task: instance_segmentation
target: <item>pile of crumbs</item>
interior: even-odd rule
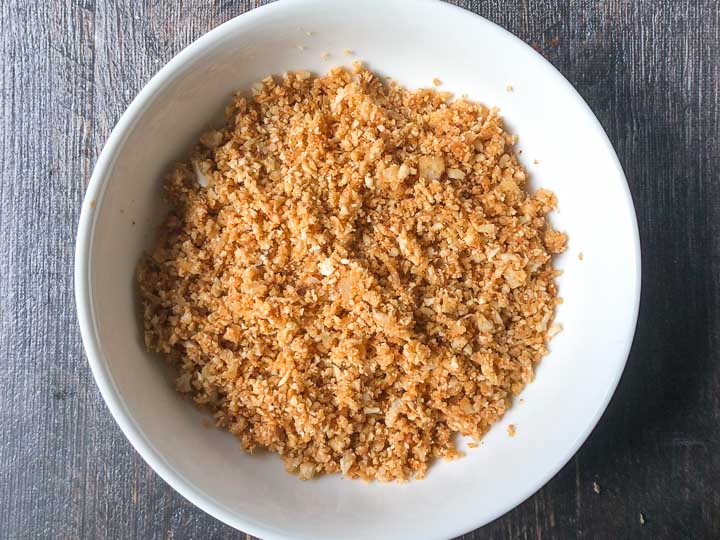
[[[546,353],[558,299],[552,257],[566,248],[566,236],[547,225],[546,216],[557,205],[554,195],[546,190],[526,191],[527,174],[513,152],[514,136],[506,132],[496,110],[431,90],[410,91],[378,77],[358,64],[352,72],[338,67],[320,78],[303,71],[263,80],[252,96],[236,95],[227,108],[224,128],[203,134],[188,161],[175,164],[164,182],[172,209],[153,248],[142,259],[137,269],[146,345],[177,368],[177,389],[213,414],[216,425],[236,435],[248,452],[261,448],[280,454],[287,469],[304,480],[325,472],[368,480],[401,481],[423,477],[433,459],[459,457],[454,441],[457,432],[476,441],[503,416],[512,399],[533,377],[534,367]]]

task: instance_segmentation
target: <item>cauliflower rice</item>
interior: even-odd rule
[[[514,136],[505,131],[496,110],[432,90],[407,90],[357,65],[353,71],[338,68],[319,78],[305,72],[288,73],[282,80],[267,77],[250,98],[237,94],[227,108],[224,128],[204,133],[188,161],[176,164],[166,178],[166,196],[173,207],[156,244],[141,260],[137,271],[147,348],[164,356],[177,370],[177,388],[213,414],[216,425],[236,435],[248,452],[261,447],[280,454],[288,470],[305,479],[324,473],[340,473],[353,478],[389,481],[423,477],[432,459],[459,457],[453,438],[458,433],[478,439],[504,414],[514,396],[533,378],[534,365],[547,353],[547,340],[560,329],[552,323],[558,299],[551,255],[564,251],[567,237],[549,226],[545,217],[557,205],[554,195],[546,190],[526,191],[527,174],[513,152]]]

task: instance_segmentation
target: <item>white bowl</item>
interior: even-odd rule
[[[387,0],[343,2],[312,0],[279,2],[249,12],[213,30],[178,55],[147,84],[120,119],[97,162],[82,209],[78,233],[75,276],[77,307],[84,345],[94,375],[108,407],[130,442],[157,473],[190,501],[227,524],[265,539],[449,538],[480,527],[522,502],[552,477],[575,453],[603,413],[622,373],[633,336],[640,294],[640,249],[634,209],[621,166],[600,124],[572,86],[542,57],[508,32],[469,12],[437,1]],[[559,282],[563,303],[556,318],[564,327],[522,397],[484,439],[484,443],[459,460],[434,464],[426,479],[402,485],[357,482],[335,476],[304,482],[286,473],[276,455],[247,456],[231,435],[201,426],[202,415],[176,393],[162,362],[144,351],[134,295],[134,268],[163,211],[158,199],[161,174],[172,160],[182,157],[201,131],[218,116],[234,90],[246,88],[267,75],[300,68],[323,72],[333,65],[352,61],[342,50],[351,49],[374,70],[392,76],[408,87],[430,86],[435,76],[443,81],[443,88],[500,108],[509,125],[520,135],[521,156],[535,184],[556,191],[560,206],[554,225],[570,234],[569,251],[556,260],[564,272]],[[518,426],[513,439],[505,431],[509,422]]]

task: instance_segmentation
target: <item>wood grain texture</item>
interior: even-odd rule
[[[452,2],[492,19],[541,51],[578,89],[604,125],[625,169],[636,205],[643,249],[643,287],[641,313],[634,347],[618,391],[603,419],[574,459],[544,488],[513,511],[463,539],[594,538],[718,538],[720,532],[720,0],[679,0],[531,1],[469,0]],[[109,132],[136,93],[162,65],[193,40],[224,21],[266,2],[238,1],[3,0],[0,4],[1,44],[0,97],[0,355],[4,365],[0,377],[0,538],[234,538],[247,538],[195,508],[162,482],[128,444],[104,405],[87,366],[75,320],[72,276],[74,237],[82,196],[93,164]]]

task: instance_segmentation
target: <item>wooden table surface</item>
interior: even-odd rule
[[[580,91],[604,126],[624,166],[636,206],[643,249],[643,288],[641,312],[633,349],[618,391],[601,422],[575,457],[540,491],[516,509],[464,539],[585,538],[720,538],[720,45],[719,0],[581,0],[470,0],[455,2],[498,23],[541,51]],[[140,88],[178,51],[217,25],[264,2],[235,1],[4,0],[0,2],[1,71],[0,296],[0,522],[0,538],[246,538],[196,508],[175,493],[144,463],[116,426],[98,392],[84,356],[75,315],[72,278],[74,237],[83,193],[95,161],[113,125]]]

